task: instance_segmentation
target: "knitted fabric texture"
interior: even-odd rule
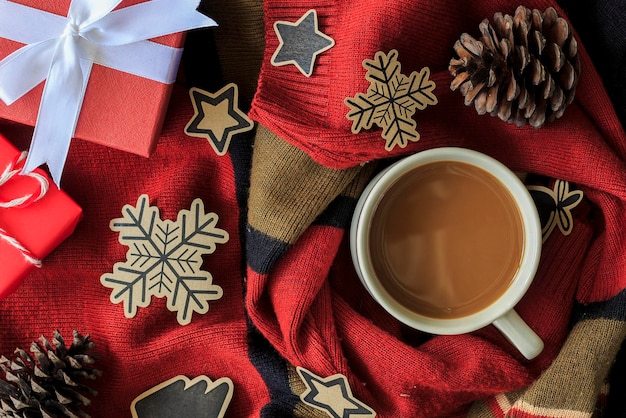
[[[560,0],[561,4],[576,26],[601,77],[623,126],[626,127],[626,73],[626,12],[626,1],[601,0],[585,6],[573,0]],[[612,369],[609,385],[612,396],[608,397],[606,412],[607,416],[626,416],[626,405],[616,394],[626,393],[626,383],[623,378],[626,372],[626,342],[623,342],[620,352]]]
[[[463,32],[472,32],[484,18],[497,11],[512,13],[505,1],[480,1],[465,5],[430,1],[406,3],[354,2],[291,2],[289,8],[279,1],[266,1],[266,51],[251,117],[299,152],[268,138],[268,133],[260,127],[255,146],[249,207],[247,310],[255,326],[286,361],[282,375],[289,376],[294,365],[309,368],[319,375],[347,374],[357,396],[383,416],[431,417],[457,415],[484,416],[544,416],[591,415],[602,392],[609,368],[625,335],[626,271],[623,228],[625,189],[624,165],[625,135],[587,52],[581,47],[582,73],[577,97],[562,120],[538,130],[508,126],[494,118],[479,117],[449,90],[448,63],[454,41]],[[355,201],[346,191],[363,173],[363,163],[405,155],[438,146],[464,146],[490,154],[515,170],[570,182],[585,193],[586,203],[575,212],[575,227],[569,236],[553,234],[544,245],[541,265],[533,285],[517,310],[545,341],[546,349],[535,361],[527,362],[491,327],[467,335],[428,337],[399,325],[373,303],[353,274],[345,241],[346,226]],[[378,130],[352,135],[342,100],[368,88],[361,62],[389,49],[397,49],[405,72],[429,66],[439,104],[416,115],[422,140],[391,153],[385,150]],[[319,56],[312,76],[306,80],[295,68],[272,67],[269,59],[279,44],[271,25],[276,21],[296,22],[309,8],[316,8],[321,30],[337,42],[332,49]],[[259,362],[259,369],[270,389],[272,402],[264,411],[268,417],[280,411],[284,415],[303,408],[288,379],[276,380],[276,363]],[[534,1],[525,6],[542,10],[552,5],[563,15],[563,11],[552,1]],[[314,162],[325,168],[310,169]],[[279,228],[267,218],[279,220]]]
[[[100,393],[86,411],[95,418],[128,416],[132,400],[146,390],[177,375],[232,378],[235,389],[227,417],[327,417],[299,400],[305,388],[295,368],[301,366],[320,376],[345,374],[355,397],[375,410],[380,417],[533,417],[590,416],[607,390],[604,381],[626,331],[626,236],[623,228],[626,199],[626,138],[602,82],[581,42],[582,73],[576,99],[561,119],[539,130],[511,126],[494,118],[477,116],[449,86],[448,64],[454,40],[497,11],[512,13],[513,6],[502,0],[468,2],[436,1],[285,1],[220,0],[201,3],[222,29],[189,33],[180,74],[156,151],[149,159],[83,141],[73,140],[61,186],[83,209],[84,216],[75,231],[13,295],[0,301],[0,353],[8,354],[55,328],[65,335],[78,328],[97,341],[98,367],[104,374],[90,386]],[[346,232],[358,195],[371,177],[388,159],[443,145],[465,146],[490,154],[517,171],[546,182],[561,178],[585,193],[585,200],[573,211],[574,225],[569,237],[556,231],[546,240],[537,278],[516,310],[543,339],[547,347],[537,359],[527,362],[492,326],[461,336],[430,336],[407,328],[380,309],[360,284],[350,261]],[[188,326],[180,326],[163,299],[155,299],[132,319],[124,318],[123,308],[110,302],[110,292],[100,284],[99,278],[127,253],[108,226],[124,205],[133,203],[145,193],[164,219],[173,219],[197,197],[220,218],[220,227],[228,231],[231,239],[202,264],[225,293],[205,315],[196,315]],[[440,103],[416,114],[421,141],[389,154],[377,129],[352,135],[343,100],[367,89],[362,60],[396,48],[405,73],[430,66]],[[205,140],[184,136],[183,129],[194,113],[187,91],[192,86],[215,92],[231,81],[240,85],[240,104],[252,103],[250,115],[260,124],[255,132],[234,137],[228,155],[219,158]],[[279,44],[272,25],[277,20],[295,22],[313,7],[317,11],[321,30],[335,40],[335,46],[318,57],[312,76],[307,79],[293,66],[272,67],[269,60]],[[0,121],[0,132],[24,150],[33,132],[31,128]],[[532,1],[525,6],[541,9],[557,5],[552,1]]]
[[[626,6],[626,0],[599,0],[587,5],[571,0],[560,0],[561,4],[570,18],[574,22],[583,42],[587,45],[588,52],[594,62],[612,100],[618,116],[622,121],[626,121],[626,67],[626,14],[622,13]]]

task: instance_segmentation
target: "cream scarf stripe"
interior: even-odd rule
[[[542,407],[535,406],[525,401],[517,401],[514,407],[515,412],[521,412],[532,416],[556,418],[591,418],[592,414],[593,413],[566,409]]]

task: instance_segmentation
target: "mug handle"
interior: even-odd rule
[[[515,310],[511,309],[500,317],[493,321],[493,325],[517,348],[524,357],[530,360],[540,354],[544,347],[544,343],[540,338],[524,321]]]

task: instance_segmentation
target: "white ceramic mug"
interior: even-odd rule
[[[432,149],[417,153],[398,161],[378,174],[366,187],[357,204],[351,225],[350,240],[352,259],[359,277],[368,291],[379,304],[397,319],[413,328],[432,334],[449,335],[467,333],[492,324],[529,360],[535,357],[543,350],[543,343],[539,336],[525,323],[515,311],[514,307],[524,295],[533,280],[540,258],[542,238],[540,222],[536,207],[526,187],[514,173],[500,162],[484,154],[464,148],[445,147]],[[476,166],[490,173],[502,183],[510,193],[517,205],[522,219],[524,243],[520,266],[509,286],[497,300],[478,312],[452,319],[441,319],[421,315],[397,302],[387,291],[376,275],[369,252],[370,246],[370,226],[379,203],[391,186],[400,178],[421,165],[439,161],[458,161]]]

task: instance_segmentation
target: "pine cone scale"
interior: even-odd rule
[[[570,90],[574,84],[577,82],[576,71],[570,62],[566,62],[560,74],[560,83],[564,86],[566,90]]]

